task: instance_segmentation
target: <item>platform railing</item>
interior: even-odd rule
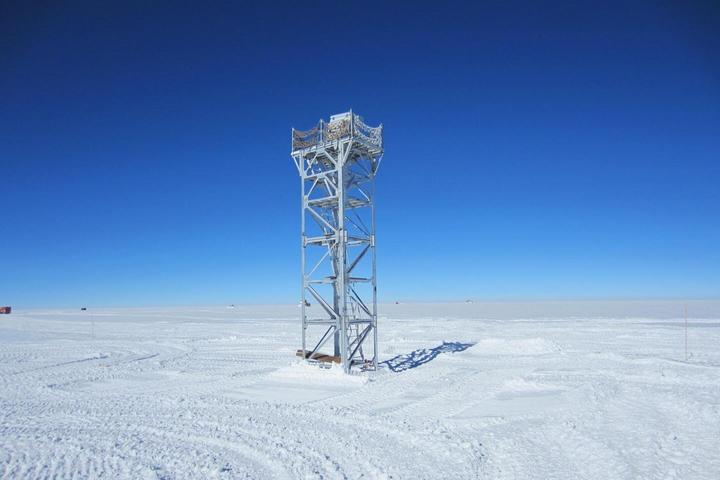
[[[383,126],[373,127],[366,125],[360,116],[353,114],[352,115],[332,122],[319,121],[318,125],[311,129],[305,131],[292,129],[292,149],[295,151],[313,147],[328,142],[330,142],[352,136],[368,143],[382,150],[383,139],[382,134]]]

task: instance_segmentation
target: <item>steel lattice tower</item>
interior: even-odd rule
[[[366,126],[361,117],[351,111],[331,116],[329,123],[322,120],[310,131],[292,130],[292,156],[297,166],[301,181],[301,259],[302,281],[301,298],[302,348],[297,354],[311,361],[332,361],[340,363],[348,374],[353,367],[376,368],[378,363],[374,183],[383,152],[383,128]],[[334,351],[332,356],[321,354],[320,349],[333,337]]]

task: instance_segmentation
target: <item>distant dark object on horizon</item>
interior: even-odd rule
[[[11,306],[2,306],[4,307],[0,307],[0,314],[10,314],[12,310]]]
[[[88,309],[85,307],[81,307],[81,311],[85,311]]]

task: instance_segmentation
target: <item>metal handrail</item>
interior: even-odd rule
[[[292,129],[292,147],[293,151],[314,147],[315,146],[349,137],[354,137],[362,140],[378,148],[382,149],[383,140],[382,131],[384,126],[372,127],[364,123],[361,117],[353,113],[351,116],[331,122],[326,122],[321,119],[314,128],[305,131]]]

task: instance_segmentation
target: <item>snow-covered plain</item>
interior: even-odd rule
[[[689,359],[685,360],[682,303],[589,303],[451,304],[384,305],[381,309],[380,338],[383,370],[356,377],[299,364],[293,356],[299,341],[298,309],[292,306],[216,307],[21,311],[0,318],[0,474],[4,478],[287,478],[696,479],[720,479],[720,303],[691,303],[688,333]]]

